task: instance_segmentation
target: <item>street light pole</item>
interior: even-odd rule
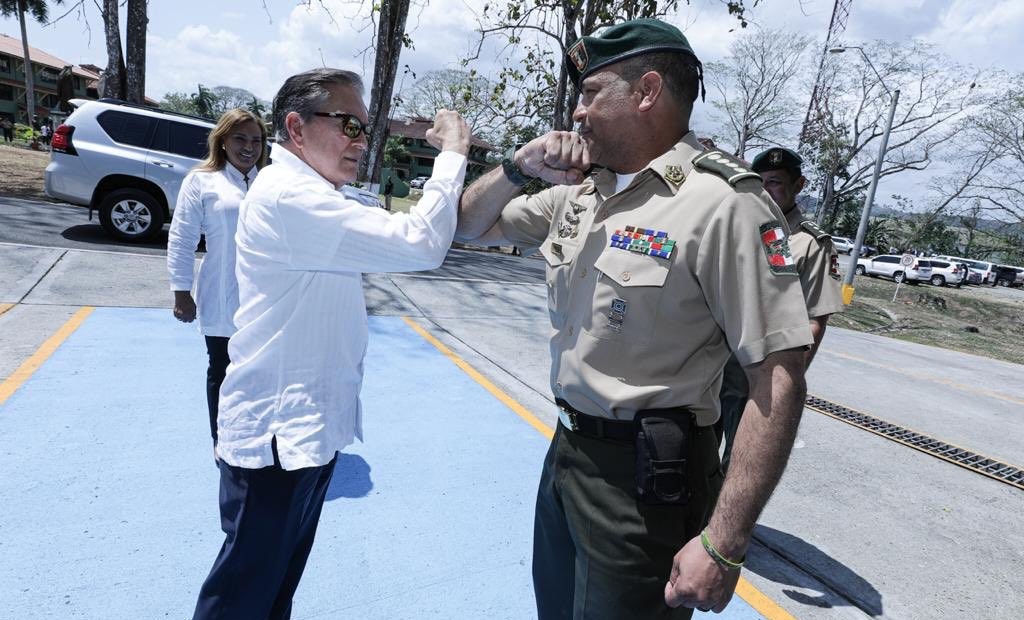
[[[853,263],[847,271],[845,275],[842,287],[843,300],[845,304],[849,304],[853,301],[854,291],[853,281],[857,263],[867,230],[871,211],[880,175],[897,104],[901,90],[896,89],[892,94],[886,125],[879,147],[879,152],[876,160],[873,174],[867,194],[853,248],[851,254],[853,258]]]
[[[852,302],[855,290],[853,284],[857,264],[868,226],[872,207],[886,152],[896,108],[901,90],[889,91],[881,77],[862,48],[854,46],[831,48],[829,53],[840,53],[850,49],[858,49],[878,78],[880,84],[890,95],[891,100],[884,131],[880,142],[879,149],[857,232],[851,254],[851,264],[845,274],[842,286],[842,295],[844,304],[848,305]]]

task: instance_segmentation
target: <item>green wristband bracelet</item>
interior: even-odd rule
[[[745,556],[738,561],[732,561],[724,556],[714,547],[709,538],[706,529],[701,532],[700,538],[702,545],[705,550],[711,557],[714,561],[727,570],[739,570],[744,564]]]

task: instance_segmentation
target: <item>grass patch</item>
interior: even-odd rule
[[[858,276],[855,281],[856,293],[854,301],[844,312],[831,316],[830,325],[993,358],[1024,365],[1024,291],[1013,291],[1011,296],[998,299],[988,287],[970,287],[961,289],[932,287],[927,285],[901,286],[895,302],[892,298],[897,285],[889,281]]]

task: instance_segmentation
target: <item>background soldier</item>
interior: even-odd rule
[[[751,168],[762,175],[764,187],[783,211],[790,231],[789,244],[799,275],[814,342],[804,356],[809,366],[823,337],[829,316],[842,310],[843,306],[839,284],[838,257],[830,236],[809,220],[805,220],[796,203],[796,198],[807,182],[801,171],[802,159],[790,149],[775,147],[762,152],[754,158]],[[718,423],[726,444],[722,459],[723,471],[728,469],[733,441],[746,403],[749,388],[745,373],[734,355],[725,368],[721,393],[721,417]]]

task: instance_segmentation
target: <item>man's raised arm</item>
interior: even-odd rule
[[[539,178],[552,184],[576,184],[581,182],[590,166],[589,157],[585,144],[578,134],[572,132],[552,131],[531,141],[516,151],[512,158],[480,178],[464,191],[459,207],[458,222],[455,236],[458,241],[473,241],[487,245],[496,245],[504,241],[497,221],[504,206],[521,192],[522,185],[531,178]]]

